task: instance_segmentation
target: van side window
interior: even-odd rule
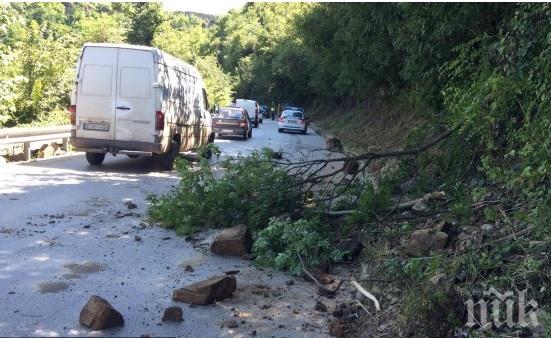
[[[145,68],[129,67],[123,67],[120,71],[120,97],[126,98],[149,99],[151,94],[151,86],[150,73],[149,69]]]
[[[83,73],[81,78],[82,82],[81,87],[81,91],[82,95],[89,96],[111,96],[112,92],[112,71],[113,71],[111,66],[99,65],[88,64],[84,66]]]

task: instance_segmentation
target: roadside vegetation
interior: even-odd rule
[[[356,263],[366,272],[357,277],[376,285],[385,311],[386,331],[389,335],[449,336],[465,322],[464,300],[477,299],[491,286],[501,290],[528,290],[527,297],[540,303],[539,321],[550,327],[551,233],[551,83],[550,4],[525,3],[384,4],[336,3],[249,3],[242,9],[217,18],[201,18],[180,13],[165,13],[158,4],[102,4],[20,3],[0,6],[0,127],[42,123],[63,123],[76,59],[83,42],[124,42],[153,45],[197,66],[205,78],[211,103],[226,104],[232,96],[252,98],[267,103],[289,102],[306,107],[306,113],[338,132],[353,135],[349,127],[386,121],[379,129],[395,130],[383,139],[353,144],[356,154],[380,153],[389,148],[412,148],[445,131],[451,131],[438,144],[406,156],[367,157],[369,175],[380,174],[372,180],[353,179],[340,193],[333,211],[351,211],[335,218],[325,215],[324,205],[306,190],[289,188],[302,185],[304,177],[294,175],[272,162],[268,151],[248,158],[224,160],[219,173],[202,161],[195,167],[180,161],[178,168],[183,180],[175,190],[164,196],[151,197],[150,217],[184,235],[206,227],[218,228],[243,223],[255,231],[257,264],[299,273],[298,251],[310,267],[326,261],[338,262],[347,253],[336,246],[336,239],[359,238],[368,248]],[[447,235],[444,246],[421,252],[409,249],[414,231],[431,228]],[[426,200],[419,211],[400,208],[400,204],[440,190],[446,192],[443,199]],[[536,329],[493,327],[494,334],[537,335]],[[353,325],[362,328],[373,324],[369,316]],[[384,117],[399,111],[399,121]],[[402,121],[412,122],[397,128]]]

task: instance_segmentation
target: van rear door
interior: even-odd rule
[[[116,94],[116,106],[115,104],[116,118],[115,139],[122,141],[154,142],[155,122],[155,94],[153,86],[154,78],[154,64],[153,53],[150,51],[120,48],[118,55],[118,82]]]
[[[117,67],[118,49],[114,48],[90,47],[85,47],[80,61],[80,65],[76,98],[76,114],[78,126],[76,133],[77,137],[85,138],[114,140],[115,136],[115,102],[117,75]]]

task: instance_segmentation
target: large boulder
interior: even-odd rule
[[[203,281],[198,282],[173,291],[173,298],[174,300],[192,304],[204,305],[213,303],[215,301],[219,301],[226,298],[231,297],[232,293],[236,290],[236,280],[235,276],[216,276]]]
[[[123,315],[113,308],[109,302],[99,296],[93,295],[90,298],[83,308],[80,313],[79,323],[94,330],[101,330],[122,325],[124,324]]]
[[[446,245],[449,236],[445,233],[436,229],[420,229],[413,232],[406,246],[406,252],[413,256],[418,256],[425,255],[431,252],[443,249]]]
[[[238,225],[233,227],[225,229],[216,235],[210,247],[212,252],[219,255],[240,256],[248,254],[251,250],[253,241],[251,232],[246,225]]]

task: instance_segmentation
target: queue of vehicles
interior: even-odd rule
[[[236,99],[231,106],[219,108],[211,113],[203,80],[197,68],[155,48],[122,44],[88,43],[83,46],[76,68],[76,76],[71,97],[71,143],[77,150],[85,152],[87,161],[92,165],[101,165],[106,155],[124,154],[130,157],[147,156],[153,158],[163,170],[171,170],[176,157],[180,152],[193,150],[214,141],[215,136],[237,136],[245,140],[252,137],[252,129],[270,117],[270,108],[250,99]],[[302,108],[282,104],[278,118],[278,131],[294,130],[306,133],[307,125]]]

